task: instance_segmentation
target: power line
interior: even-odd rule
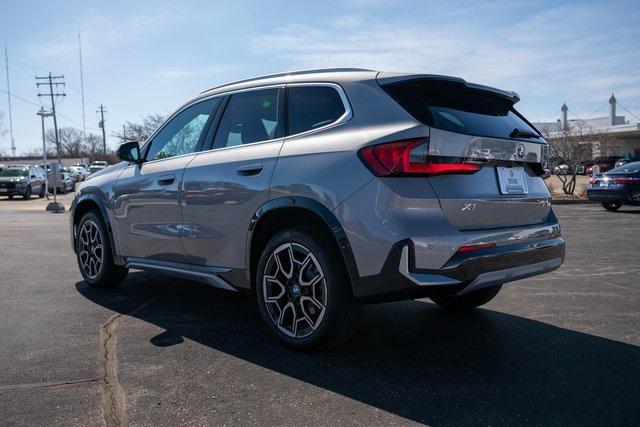
[[[15,93],[10,93],[7,91],[1,88],[0,87],[0,92],[2,92],[9,95],[9,96],[13,98],[37,107],[40,107],[41,105],[28,100],[20,96],[13,94]]]

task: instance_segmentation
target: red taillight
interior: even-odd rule
[[[428,154],[428,139],[410,139],[365,147],[360,150],[360,157],[373,173],[379,176],[431,176],[443,174],[462,173],[473,173],[479,170],[479,165],[471,163],[440,162],[430,161]]]
[[[631,184],[635,183],[640,182],[640,178],[630,177],[614,177],[613,179],[616,184]]]
[[[478,250],[492,248],[496,247],[496,243],[485,243],[487,244],[482,244],[470,245],[462,246],[458,248],[457,253],[465,253]]]
[[[589,179],[589,183],[590,185],[594,185],[597,181],[596,178],[592,177],[590,178]]]

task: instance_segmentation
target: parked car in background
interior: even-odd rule
[[[615,164],[616,168],[624,165],[629,163],[636,162],[640,161],[640,157],[624,156],[618,160]]]
[[[57,194],[64,194],[69,191],[74,191],[76,186],[76,181],[74,177],[68,172],[62,170],[66,168],[61,168],[57,173],[57,179],[58,180],[54,179],[54,175],[51,171],[48,175],[48,184],[49,192],[52,193],[55,186]]]
[[[569,166],[565,164],[560,164],[562,165],[557,166],[553,169],[553,173],[557,175],[565,175],[570,174],[570,168]]]
[[[83,166],[75,165],[77,166],[72,166],[68,168],[75,173],[77,177],[77,182],[80,182],[85,180],[87,175],[87,171],[85,167]]]
[[[586,167],[584,164],[582,165],[577,166],[576,170],[576,174],[579,175],[586,175]]]
[[[83,279],[93,287],[116,287],[132,268],[163,272],[199,280],[224,289],[253,292],[266,328],[285,345],[298,349],[337,345],[347,339],[355,329],[362,304],[429,297],[446,310],[470,310],[494,299],[504,283],[556,270],[564,260],[565,247],[543,178],[547,173],[547,142],[514,107],[519,95],[451,77],[342,69],[289,73],[237,82],[206,91],[184,104],[142,146],[127,141],[117,149],[121,162],[79,185],[70,208],[71,241]]]
[[[107,167],[108,163],[105,161],[94,161],[89,167],[89,169],[90,173],[94,173],[103,169]]]
[[[21,196],[28,200],[31,196],[36,194],[40,197],[45,197],[45,187],[46,177],[43,169],[37,166],[31,166],[25,165],[23,166],[11,166],[3,168],[0,172],[0,196],[5,195],[11,198],[17,195]]]
[[[598,164],[600,169],[600,173],[603,173],[615,167],[615,163],[620,159],[620,156],[610,156],[606,157],[596,158],[593,163],[593,164],[588,167],[586,171],[588,175],[592,175],[593,171],[593,165]]]
[[[60,167],[60,172],[65,173],[70,175],[70,176],[74,181],[75,182],[79,182],[79,173],[69,167],[62,167],[61,169]]]
[[[634,205],[640,205],[640,161],[636,162],[632,162],[610,170],[599,177],[592,177],[587,188],[588,199],[601,202],[604,208],[608,210],[614,211],[620,208],[623,204]]]

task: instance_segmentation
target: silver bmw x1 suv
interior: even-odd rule
[[[241,81],[207,90],[184,104],[144,143],[130,142],[121,145],[117,154],[123,161],[94,174],[78,187],[71,209],[71,238],[82,276],[92,286],[117,286],[131,269],[152,270],[207,283],[231,291],[254,291],[266,328],[285,345],[300,349],[333,346],[347,339],[356,327],[362,303],[429,297],[447,310],[471,309],[490,301],[505,283],[557,269],[564,260],[565,247],[543,178],[547,167],[547,144],[539,133],[513,106],[520,98],[514,93],[443,76],[388,73],[357,69],[331,69],[278,74]]]

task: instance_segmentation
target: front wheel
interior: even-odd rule
[[[499,292],[502,286],[503,285],[497,285],[486,288],[484,288],[461,295],[443,295],[430,297],[434,302],[445,309],[453,311],[459,311],[470,310],[485,304],[492,300]]]
[[[617,202],[604,202],[606,203],[602,203],[602,205],[606,210],[611,211],[616,211],[621,207],[621,203]]]
[[[26,189],[24,194],[23,197],[25,200],[29,200],[31,199],[32,191],[31,186],[28,186]]]
[[[270,333],[284,345],[299,350],[308,350],[319,347],[327,348],[336,346],[348,339],[356,329],[360,313],[360,305],[355,301],[351,291],[349,280],[343,263],[325,241],[308,230],[298,229],[281,231],[268,242],[261,255],[256,274],[256,294],[261,315]]]
[[[44,183],[41,187],[40,191],[38,195],[39,198],[41,198],[45,197],[45,187]]]
[[[96,212],[88,212],[81,219],[77,227],[76,246],[77,261],[82,275],[85,281],[92,287],[114,287],[118,285],[125,279],[128,272],[127,268],[121,266],[115,265],[113,261],[112,250],[102,218]]]

